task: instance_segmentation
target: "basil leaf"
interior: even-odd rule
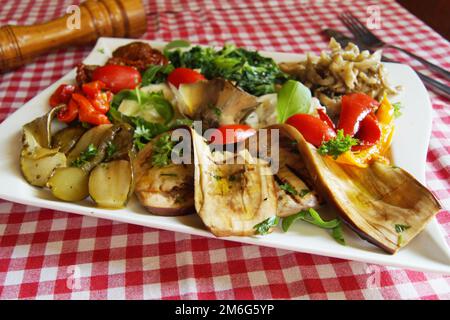
[[[311,98],[311,94],[310,90],[301,83],[297,81],[292,80],[288,80],[282,87],[278,93],[277,98],[278,96],[276,109],[277,113],[277,120],[279,123],[283,123],[291,116],[295,114],[302,113],[310,113]]]
[[[192,44],[186,40],[182,40],[181,39],[177,40],[174,40],[170,42],[164,47],[163,52],[165,56],[167,56],[169,51],[173,49],[179,48],[188,47]]]
[[[161,93],[142,93],[141,91],[140,95],[141,99],[140,103],[143,108],[147,106],[153,107],[158,113],[165,121],[165,124],[169,122],[173,119],[174,115],[174,111],[172,106],[169,101],[167,101]]]

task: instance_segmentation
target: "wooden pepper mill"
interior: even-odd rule
[[[119,37],[128,37],[133,38],[141,36],[146,30],[147,26],[145,10],[141,0],[87,0],[77,7],[73,7],[73,12],[54,20],[42,24],[27,26],[19,26],[7,25],[0,28],[0,73],[22,66],[36,57],[57,48],[62,48],[73,45],[80,45],[93,44],[100,36]]]

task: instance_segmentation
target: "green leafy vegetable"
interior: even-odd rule
[[[321,146],[318,149],[319,154],[324,155],[329,155],[336,159],[340,155],[345,152],[350,150],[352,146],[357,145],[359,140],[353,138],[349,135],[344,135],[343,130],[338,130],[336,137],[331,139],[326,142],[323,142]]]
[[[401,233],[410,228],[410,226],[408,225],[399,224],[395,224],[395,230],[397,233]]]
[[[152,165],[162,167],[169,165],[171,162],[171,156],[172,150],[176,143],[176,142],[171,140],[171,136],[169,133],[165,133],[156,141],[153,149],[152,156]]]
[[[279,185],[280,189],[281,189],[293,195],[297,195],[298,193],[289,183],[286,183]]]
[[[164,47],[163,52],[166,57],[169,55],[169,51],[178,48],[185,48],[190,46],[191,45],[189,41],[179,39],[181,40],[174,40],[169,43]]]
[[[278,94],[276,110],[277,112],[277,120],[279,123],[283,123],[291,116],[295,114],[302,113],[310,113],[311,98],[311,94],[310,90],[301,83],[297,81],[292,80],[288,80],[281,88]]]
[[[331,229],[333,238],[338,242],[345,245],[345,242],[340,224],[342,223],[339,219],[335,219],[328,221],[324,221],[320,216],[318,212],[312,208],[308,208],[310,209],[301,211],[296,214],[287,217],[282,220],[282,230],[286,233],[293,223],[298,220],[302,220],[317,226],[321,228],[327,229]]]
[[[393,113],[395,118],[401,117],[402,113],[401,109],[403,108],[400,102],[399,102],[392,104],[394,111]]]
[[[196,46],[186,51],[176,50],[168,52],[168,56],[172,64],[176,67],[185,67],[193,69],[201,69],[201,73],[208,79],[218,78],[222,78],[236,82],[239,87],[252,94],[258,96],[269,93],[275,92],[275,84],[283,84],[289,77],[282,72],[272,58],[263,57],[256,51],[251,51],[241,48],[237,48],[233,45],[225,45],[222,49],[217,51],[213,48]]]
[[[339,243],[343,245],[345,245],[346,244],[345,239],[343,235],[342,227],[340,223],[339,225],[332,229],[332,237]]]
[[[106,160],[107,160],[111,159],[114,154],[117,150],[117,146],[112,142],[110,140],[107,144],[106,151]]]
[[[117,109],[120,105],[123,100],[133,100],[139,103],[140,112],[144,111],[149,108],[154,108],[160,116],[164,119],[165,123],[169,122],[173,119],[174,115],[174,111],[173,107],[170,102],[165,99],[162,92],[147,92],[140,90],[137,88],[134,90],[123,90],[118,93],[114,96],[111,104],[111,108]]]
[[[253,228],[255,229],[256,234],[264,235],[268,233],[272,227],[274,227],[278,225],[279,221],[279,217],[275,216],[268,218],[260,223],[255,225]]]
[[[169,127],[165,125],[157,123],[152,123],[148,122],[141,118],[137,117],[132,117],[131,120],[132,124],[135,128],[133,137],[134,139],[134,144],[139,151],[151,140],[156,136],[160,134],[169,130]]]
[[[89,144],[85,151],[82,152],[79,156],[79,157],[72,161],[71,166],[76,167],[80,167],[97,155],[98,151],[96,147],[92,144]]]
[[[143,73],[142,78],[141,86],[146,86],[150,84],[155,84],[162,83],[166,81],[168,75],[174,70],[174,66],[172,64],[168,64],[166,65],[153,65],[151,66]]]

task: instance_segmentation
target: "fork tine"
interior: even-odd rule
[[[347,16],[351,23],[358,27],[364,34],[371,34],[370,30],[356,17],[350,12],[348,11],[346,11]]]
[[[350,21],[344,14],[339,15],[339,16],[341,20],[344,24],[356,38],[360,38],[364,35],[363,34],[354,24],[353,25]]]
[[[366,36],[367,34],[366,30],[363,28],[362,28],[360,24],[354,22],[352,16],[348,15],[348,12],[344,12],[343,16],[347,22],[347,27],[350,28],[352,29],[350,30],[355,30],[355,34],[354,32],[355,37],[357,37],[359,36],[360,38]]]

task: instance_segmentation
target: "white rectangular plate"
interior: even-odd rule
[[[89,199],[79,203],[67,203],[55,200],[47,190],[32,187],[22,178],[19,167],[20,138],[22,125],[49,111],[48,98],[60,83],[74,82],[75,70],[72,71],[48,88],[32,99],[3,122],[0,126],[0,198],[24,204],[151,227],[209,237],[215,237],[206,230],[198,216],[194,214],[180,217],[161,217],[148,214],[139,204],[136,199],[132,199],[126,208],[119,210],[108,210],[93,207]],[[405,248],[395,255],[388,255],[376,247],[362,240],[351,231],[345,229],[346,247],[336,243],[326,231],[305,223],[298,223],[286,233],[278,231],[266,236],[244,237],[229,237],[224,239],[246,243],[340,258],[426,271],[450,274],[450,254],[444,237],[436,220],[434,218],[424,231]],[[399,166],[407,170],[423,183],[425,179],[425,168],[426,156],[431,129],[431,105],[427,92],[419,79],[409,66],[398,64],[386,64],[392,85],[402,85],[403,91],[394,101],[401,101],[404,107],[403,114],[397,121],[392,150],[394,162]],[[84,62],[88,64],[103,64],[115,48],[133,40],[127,39],[101,38]],[[279,62],[300,60],[303,56],[295,54],[261,52]],[[149,41],[151,45],[157,48],[162,48],[164,42]]]

